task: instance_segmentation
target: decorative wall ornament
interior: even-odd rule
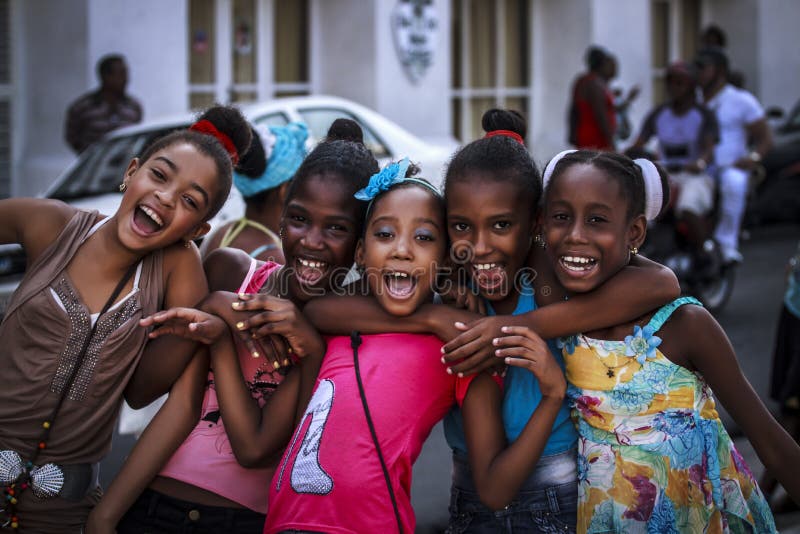
[[[394,43],[401,63],[406,74],[412,83],[416,84],[420,81],[432,64],[438,38],[439,18],[432,0],[400,0],[392,11],[391,22]]]

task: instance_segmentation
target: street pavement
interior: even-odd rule
[[[786,261],[794,253],[800,234],[800,226],[784,225],[757,228],[752,230],[750,237],[741,244],[745,260],[738,270],[734,292],[725,309],[718,314],[718,319],[728,335],[736,351],[741,367],[755,389],[772,411],[777,406],[768,399],[770,372],[773,342],[784,289],[784,272]],[[424,534],[441,533],[446,525],[450,477],[450,455],[439,423],[433,430],[414,468],[412,499],[418,522],[417,532]],[[757,477],[763,472],[763,467],[749,443],[724,409],[720,408],[721,416],[736,444]],[[101,478],[105,486],[110,481],[133,442],[132,437],[116,435],[112,453],[103,464]],[[778,515],[776,522],[782,534],[800,534],[800,513]]]

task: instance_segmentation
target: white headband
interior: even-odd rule
[[[660,176],[655,166],[649,159],[639,158],[632,161],[640,167],[644,179],[645,193],[645,215],[648,221],[655,220],[661,210],[663,202],[663,189]]]
[[[661,210],[663,201],[663,190],[660,176],[654,164],[649,160],[642,158],[632,160],[641,170],[643,177],[645,192],[645,215],[648,220],[653,220],[657,217]],[[567,155],[578,151],[574,149],[569,149],[561,152],[554,156],[548,163],[545,168],[542,179],[543,181],[543,188],[546,189],[556,166],[561,159]]]
[[[565,156],[571,153],[578,152],[574,149],[569,149],[561,152],[554,156],[548,163],[545,168],[542,179],[543,181],[543,189],[546,189],[551,178],[555,167],[560,160]]]

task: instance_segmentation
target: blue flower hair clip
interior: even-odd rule
[[[388,164],[382,170],[371,177],[367,186],[354,194],[355,198],[364,201],[372,201],[377,195],[390,189],[393,185],[401,183],[406,179],[406,175],[410,162],[408,158],[403,158],[401,161]]]

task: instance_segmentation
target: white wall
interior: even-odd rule
[[[529,121],[529,144],[537,162],[543,164],[556,153],[567,148],[567,118],[572,84],[577,74],[584,71],[583,57],[586,49],[593,41],[591,26],[591,8],[589,0],[562,0],[557,2],[539,1],[533,3],[533,81],[533,99]]]
[[[181,0],[89,0],[88,15],[88,53],[85,59],[87,68],[93,75],[86,79],[87,87],[96,85],[94,66],[99,58],[108,53],[121,53],[126,57],[129,68],[129,93],[137,97],[142,104],[145,119],[167,114],[173,114],[188,110],[188,2]]]
[[[364,2],[360,0],[338,0],[334,2],[326,0],[318,0],[312,26],[315,33],[312,42],[312,61],[315,78],[312,82],[316,91],[350,99],[375,109],[377,99],[375,81],[375,46],[374,7],[373,2]]]
[[[776,106],[782,107],[787,113],[800,97],[800,43],[797,38],[797,24],[800,19],[800,3],[796,0],[761,0],[760,5],[759,27],[760,45],[758,50],[757,77],[759,81],[759,99],[765,107]]]
[[[21,79],[16,80],[21,90],[14,106],[20,106],[24,130],[14,137],[14,142],[21,144],[20,159],[15,165],[16,178],[13,190],[15,195],[32,195],[38,193],[64,169],[74,156],[63,140],[63,124],[64,114],[69,103],[86,89],[86,80],[89,73],[85,60],[87,45],[86,0],[66,0],[55,2],[48,0],[26,0],[17,4],[20,12],[19,45],[14,55],[22,65],[17,71]]]
[[[433,4],[438,15],[438,29],[434,35],[437,41],[432,65],[417,83],[412,83],[403,68],[396,50],[391,25],[391,14],[398,0],[378,0],[373,25],[376,29],[375,38],[375,58],[376,110],[422,138],[451,138],[451,101],[450,97],[451,81],[450,0],[438,0]]]

